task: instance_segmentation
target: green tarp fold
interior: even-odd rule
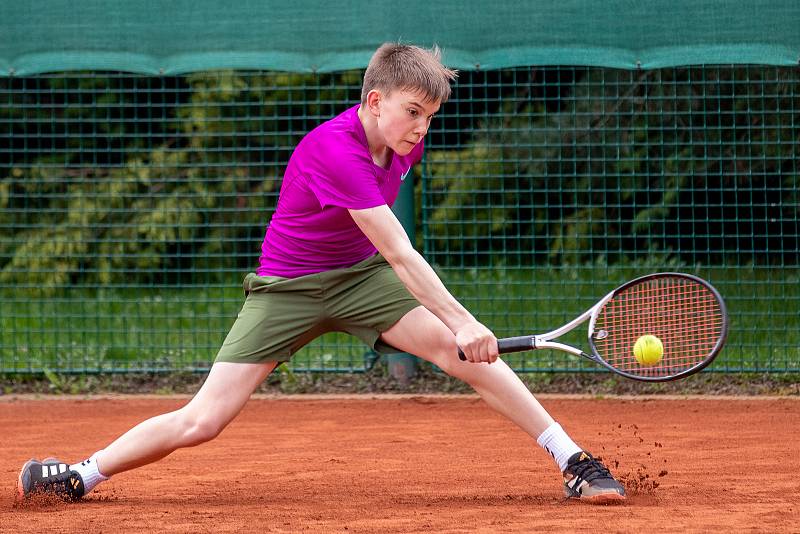
[[[800,0],[704,1],[607,0],[509,1],[410,0],[405,2],[362,1],[324,2],[317,0],[302,1],[240,0],[225,2],[206,0],[141,1],[57,0],[1,0],[0,5],[0,75],[29,75],[55,71],[106,70],[153,74],[174,74],[213,69],[260,69],[305,72],[324,72],[364,67],[375,48],[384,41],[399,41],[425,45],[440,44],[447,64],[460,69],[494,69],[525,65],[578,65],[644,69],[683,65],[747,63],[796,66],[800,60]]]

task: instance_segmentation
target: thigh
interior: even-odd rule
[[[242,363],[220,362],[214,363],[203,385],[194,397],[183,409],[199,419],[210,418],[216,423],[224,426],[237,415],[249,398],[252,393],[279,363],[274,361],[259,363]]]
[[[404,352],[413,354],[436,365],[449,374],[453,374],[458,368],[470,369],[477,368],[476,364],[461,361],[458,357],[455,336],[443,322],[431,312],[422,306],[418,306],[407,313],[391,327],[381,334],[381,341]]]

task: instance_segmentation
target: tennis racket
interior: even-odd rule
[[[674,380],[696,373],[709,365],[721,350],[727,337],[728,319],[725,305],[718,291],[706,281],[698,277],[680,273],[658,273],[644,276],[628,282],[609,293],[591,308],[572,321],[557,329],[541,335],[531,335],[498,339],[498,347],[501,354],[538,349],[556,349],[587,358],[625,377],[641,381],[658,382]],[[662,341],[663,357],[654,365],[640,365],[634,354],[634,344],[643,335],[654,335]],[[554,340],[571,331],[587,320],[589,353],[574,347]],[[459,348],[459,358],[467,359]]]

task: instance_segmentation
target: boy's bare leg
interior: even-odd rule
[[[221,362],[214,364],[204,384],[190,402],[178,410],[151,418],[137,425],[117,439],[96,455],[98,470],[106,477],[154,462],[166,456],[178,448],[194,446],[214,438],[230,423],[241,410],[254,390],[276,366],[276,362],[254,364]]]
[[[401,350],[418,356],[436,365],[449,375],[460,379],[472,386],[491,407],[515,423],[536,440],[554,421],[551,417],[512,370],[500,359],[491,364],[464,362],[458,358],[455,337],[449,329],[434,315],[423,307],[418,307],[408,313],[381,336],[385,342]]]
[[[455,337],[446,325],[424,307],[418,307],[411,311],[381,336],[384,341],[399,349],[419,356],[433,363],[449,374],[470,384],[491,407],[511,420],[537,441],[555,460],[564,476],[564,493],[568,497],[594,503],[620,502],[626,498],[624,489],[603,464],[581,449],[551,417],[509,367],[500,359],[491,364],[465,362],[458,359]]]

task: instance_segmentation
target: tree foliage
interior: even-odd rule
[[[569,266],[594,261],[601,255],[611,263],[658,251],[691,262],[798,264],[798,187],[800,183],[797,148],[800,131],[800,83],[794,70],[707,68],[696,81],[697,69],[671,69],[633,73],[625,71],[590,69],[549,109],[547,99],[508,98],[465,147],[431,154],[427,214],[429,253],[440,253],[439,261],[459,263],[546,263]]]
[[[349,72],[310,85],[305,75],[274,73],[246,76],[233,73],[194,74],[166,87],[152,87],[152,79],[106,77],[44,78],[36,90],[19,92],[24,102],[1,110],[17,135],[10,138],[0,189],[1,227],[12,230],[0,240],[0,283],[31,286],[46,292],[74,282],[94,285],[187,283],[212,282],[224,271],[242,267],[231,262],[243,257],[252,260],[276,200],[283,164],[303,132],[290,122],[293,116],[327,117],[332,103],[347,101],[358,78]]]

